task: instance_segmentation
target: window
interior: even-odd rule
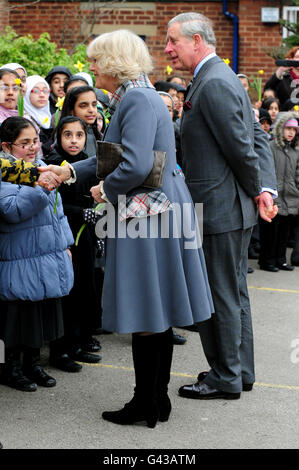
[[[283,7],[283,20],[287,20],[292,23],[299,23],[299,6],[285,6],[287,7]],[[283,30],[283,38],[287,38],[289,36],[293,34],[293,33],[289,31],[284,27]]]

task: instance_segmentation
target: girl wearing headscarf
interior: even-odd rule
[[[17,63],[9,63],[0,67],[0,69],[9,69],[14,71],[18,74],[21,81],[21,92],[23,96],[25,95],[26,91],[26,85],[27,73],[25,68],[21,65]]]
[[[44,154],[48,153],[52,142],[51,115],[49,102],[50,88],[45,79],[38,75],[33,75],[27,78],[27,90],[24,99],[24,108],[32,120],[40,130],[39,135],[42,146],[43,155]]]
[[[18,105],[18,99],[20,92],[20,87],[15,81],[21,79],[17,72],[11,69],[5,68],[1,68],[0,71],[0,124],[9,117],[13,117],[18,116],[17,103]],[[30,119],[30,117],[24,112],[24,118]]]
[[[98,341],[92,337],[92,331],[99,325],[101,308],[99,286],[96,286],[95,257],[95,236],[93,228],[89,224],[82,233],[78,246],[73,246],[72,252],[75,277],[74,285],[69,295],[62,300],[65,331],[65,336],[50,344],[50,361],[52,366],[68,372],[75,372],[79,369],[75,360],[82,362],[95,363],[100,360],[100,356],[89,353],[96,352],[100,349]],[[47,164],[51,163],[59,165],[65,160],[72,163],[87,159],[85,148],[87,137],[87,126],[83,120],[75,116],[68,116],[60,119],[55,132],[55,144],[53,149],[45,159]],[[90,187],[97,183],[97,178],[94,176],[80,184],[72,185],[63,185],[60,189],[64,210],[71,228],[74,238],[84,222],[83,215],[83,209],[92,207],[94,201],[90,196]],[[86,299],[88,299],[89,307],[86,311]]]

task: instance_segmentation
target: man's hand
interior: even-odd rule
[[[44,171],[40,174],[38,179],[37,184],[46,189],[51,191],[52,190],[59,186],[62,182],[61,178],[51,171],[48,170],[48,167],[44,167],[49,171]]]
[[[105,203],[108,202],[101,198],[102,194],[100,184],[99,185],[93,186],[90,190],[90,191],[95,202],[101,203]]]
[[[50,171],[54,173],[58,176],[59,176],[62,182],[66,181],[66,180],[70,179],[71,175],[71,171],[69,166],[68,164],[62,165],[64,166],[52,165],[53,164],[43,167],[38,167],[38,171],[42,173],[43,172]]]
[[[259,214],[261,218],[268,222],[271,222],[273,218],[277,215],[278,211],[278,206],[274,205],[273,197],[272,197],[271,193],[264,191],[266,192],[263,192],[258,196],[254,198],[254,200],[258,206]]]

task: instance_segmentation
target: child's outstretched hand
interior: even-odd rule
[[[63,182],[69,180],[71,177],[71,172],[70,168],[68,164],[66,164],[62,166],[54,165],[50,164],[50,165],[43,167],[38,167],[38,171],[42,173],[45,172],[49,171],[54,173],[60,178],[62,183]]]
[[[37,181],[37,184],[42,187],[46,189],[51,191],[57,187],[62,183],[62,179],[53,172],[48,170],[48,167],[44,167],[49,171],[43,171],[40,175]]]

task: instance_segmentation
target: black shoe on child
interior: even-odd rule
[[[181,345],[185,344],[187,340],[184,336],[180,335],[174,331],[173,332],[173,344],[177,345]]]
[[[37,385],[49,388],[50,387],[54,387],[56,384],[56,380],[52,377],[48,375],[40,365],[41,364],[37,364],[30,367],[32,368],[25,371],[25,372],[29,379],[33,380]]]
[[[92,354],[84,351],[80,348],[73,352],[68,353],[70,354],[68,355],[75,361],[83,362],[88,363],[97,363],[103,358],[99,355]]]
[[[260,264],[260,269],[263,270],[270,272],[278,272],[279,270],[279,268],[271,264]]]
[[[76,362],[70,358],[68,354],[65,353],[63,354],[52,356],[50,356],[49,363],[51,366],[63,371],[73,373],[78,372],[82,370],[82,365]]]
[[[6,352],[6,362],[4,368],[0,377],[0,383],[20,391],[33,392],[37,390],[37,384],[24,375],[21,365],[20,358],[21,354],[19,350],[15,349],[8,349]]]
[[[292,271],[294,270],[294,266],[292,266],[286,263],[282,263],[284,264],[277,264],[278,269],[286,271]]]
[[[82,350],[85,352],[96,352],[100,351],[101,347],[100,342],[95,338],[92,337],[90,338],[82,344],[81,345]]]

